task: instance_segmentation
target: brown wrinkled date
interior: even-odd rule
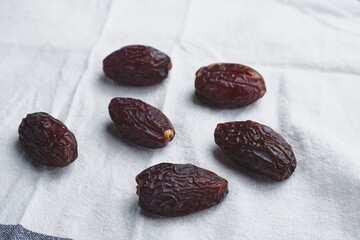
[[[212,172],[195,166],[190,164],[181,164],[161,163],[144,170],[136,177],[137,187],[137,195],[139,195],[139,204],[141,208],[147,211],[166,216],[176,216],[185,215],[205,209],[218,204],[223,201],[228,192],[228,182],[224,179]]]
[[[251,68],[240,64],[224,63],[217,63],[219,64],[214,64],[200,68],[196,73],[195,86],[195,94],[202,102],[212,106],[224,108],[235,108],[244,106],[254,102],[260,98],[265,94],[266,90],[264,79],[258,72]]]
[[[276,180],[284,180],[290,177],[296,167],[296,159],[291,147],[282,136],[269,127],[252,121],[248,121],[226,122],[228,123],[218,124],[215,130],[215,142],[230,159],[243,166],[249,169],[266,175]]]
[[[108,56],[103,60],[103,68],[104,72],[107,77],[123,84],[136,85],[150,85],[164,80],[168,75],[168,71],[171,69],[172,65],[170,57],[158,50],[149,46],[137,45],[132,45],[130,46],[126,46],[117,51],[114,52]]]
[[[34,161],[41,164],[54,167],[65,167],[74,161],[78,155],[76,138],[73,134],[63,123],[46,113],[38,112],[39,113],[28,114],[22,121],[18,129],[19,135],[19,141],[28,156]]]
[[[126,98],[122,98],[118,97],[111,100],[109,107],[110,116],[122,135],[131,141],[141,146],[149,148],[158,148],[165,147],[168,142],[172,140],[175,134],[174,128],[168,118],[158,109],[138,99]]]

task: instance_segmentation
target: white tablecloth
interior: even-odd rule
[[[360,239],[360,159],[359,155],[360,111],[360,2],[356,0],[305,0],[161,1],[131,0],[115,1],[105,0],[93,1],[71,0],[66,1],[26,0],[0,1],[0,120],[0,224],[19,224],[33,231],[56,236],[80,239]],[[168,218],[145,214],[137,204],[135,176],[144,169],[160,162],[191,163],[215,172],[229,181],[229,194],[221,204],[204,211],[182,217]],[[280,133],[292,146],[298,162],[297,167],[291,178],[283,182],[276,182],[248,172],[229,160],[220,152],[213,139],[213,133],[217,123],[222,122],[248,119],[266,124]],[[194,74],[199,67],[216,62],[237,62],[253,67],[263,75],[267,86],[267,94],[256,103],[240,109],[225,110],[209,108],[199,103],[194,96]],[[67,168],[53,169],[35,166],[27,160],[18,143],[18,127],[23,117],[36,111],[45,111],[64,122],[77,138],[79,147],[79,158]],[[112,97],[126,97],[141,99],[159,108],[170,118],[176,130],[176,137],[166,148],[153,150],[138,147],[121,140],[110,119],[107,107]],[[168,54],[172,59],[173,67],[168,78],[158,85],[143,87],[118,86],[105,79],[102,70],[102,60],[113,51],[130,44],[150,45]]]

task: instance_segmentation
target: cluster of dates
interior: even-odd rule
[[[180,164],[162,163],[144,170],[136,178],[140,206],[145,210],[166,216],[177,216],[192,213],[216,205],[224,199],[228,192],[228,181],[212,172],[190,164]],[[228,157],[237,163],[249,169],[270,177],[276,180],[284,180],[290,177],[296,166],[296,160],[291,147],[282,136],[267,126],[251,121],[238,121],[218,124],[214,132],[215,142]],[[264,79],[258,72],[251,68],[240,64],[224,63],[220,63],[202,67],[196,72],[195,85],[195,93],[200,101],[213,107],[230,108],[242,107],[254,102],[263,96],[266,91]],[[38,163],[55,167],[64,167],[73,162],[77,157],[77,142],[73,133],[60,121],[45,113],[40,112],[26,115],[19,127],[19,140],[28,156]],[[149,148],[159,148],[164,147],[175,137],[175,130],[171,122],[159,109],[138,99],[117,97],[112,99],[109,105],[110,117],[122,135],[137,145]],[[139,86],[153,84],[163,81],[172,67],[171,58],[164,53],[151,47],[139,45],[130,45],[122,48],[106,57],[103,62],[103,69],[106,76],[122,84],[127,84]]]

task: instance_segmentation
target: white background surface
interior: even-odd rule
[[[360,2],[356,0],[314,0],[162,1],[91,1],[1,0],[0,5],[0,172],[0,224],[20,224],[36,232],[78,239],[360,239],[360,159],[359,155],[360,111]],[[222,204],[185,217],[167,218],[143,214],[137,203],[135,176],[144,169],[159,162],[192,163],[215,172],[229,181],[229,194]],[[213,139],[213,132],[218,122],[248,119],[263,123],[278,131],[293,147],[298,163],[296,170],[288,181],[278,182],[262,178],[239,167],[226,158],[218,149]],[[253,67],[264,76],[268,91],[261,100],[245,108],[230,110],[213,109],[200,104],[194,97],[194,75],[197,69],[215,62],[238,62]],[[67,168],[57,169],[35,166],[27,160],[18,145],[18,126],[26,114],[42,110],[61,120],[74,132],[79,144],[79,158]],[[171,120],[176,130],[175,139],[164,149],[150,150],[127,143],[120,139],[110,120],[107,107],[112,98],[123,96],[139,98],[161,109]],[[103,78],[102,61],[108,54],[128,44],[143,44],[152,46],[166,53],[172,58],[173,67],[167,80],[158,85],[146,87],[117,86]]]

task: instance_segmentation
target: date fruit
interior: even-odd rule
[[[140,86],[141,85],[150,85],[164,80],[168,75],[168,71],[171,69],[172,65],[170,57],[164,53],[156,49],[149,46],[137,45],[129,45],[131,46],[126,46],[112,53],[103,60],[103,69],[106,76],[107,77],[123,84],[134,85]]]
[[[77,143],[76,139],[72,132],[60,121],[54,118],[48,114],[43,112],[39,112],[35,113],[29,114],[22,121],[18,129],[19,135],[19,141],[28,156],[34,161],[41,164],[54,167],[64,167],[72,163],[78,157]]]
[[[218,63],[200,68],[196,73],[195,86],[196,91],[194,92],[200,101],[211,106],[225,108],[235,108],[244,106],[254,102],[260,98],[265,94],[266,90],[264,79],[258,72],[251,68],[240,64],[224,63]]]
[[[284,180],[290,177],[296,167],[296,159],[291,147],[280,134],[269,127],[249,120],[247,121],[228,122],[226,123],[218,124],[214,134],[216,143],[228,157],[237,163],[249,169],[268,176],[276,180]]]
[[[138,99],[116,97],[112,99],[109,105],[109,112],[112,120],[124,137],[141,146],[149,148],[158,148],[165,147],[168,142],[172,140],[175,134],[175,131],[173,126],[167,117],[158,109]]]
[[[139,204],[141,208],[147,211],[166,216],[176,216],[185,215],[205,209],[218,204],[223,201],[228,192],[228,182],[224,179],[212,172],[198,167],[191,164],[182,164],[160,163],[144,170],[136,177],[137,187],[137,194],[139,197]]]

